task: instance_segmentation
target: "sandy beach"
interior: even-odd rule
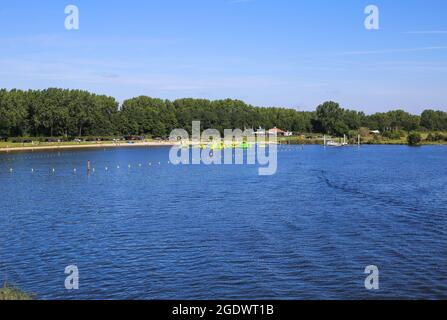
[[[38,146],[26,147],[8,147],[0,148],[0,153],[20,152],[29,151],[55,150],[78,149],[108,148],[118,148],[141,147],[159,147],[172,146],[176,144],[172,142],[136,142],[134,143],[121,143],[117,144],[111,143],[103,143],[81,144],[77,144],[69,145],[67,144]]]

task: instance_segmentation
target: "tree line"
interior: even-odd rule
[[[369,115],[358,111],[343,109],[335,102],[324,102],[313,112],[299,111],[294,109],[255,107],[238,100],[232,100],[180,99],[173,101],[142,96],[126,100],[121,106],[114,97],[94,94],[86,91],[51,88],[44,90],[0,90],[0,134],[1,138],[18,137],[69,137],[143,135],[155,137],[167,137],[173,129],[182,128],[191,131],[192,121],[200,120],[203,129],[213,128],[219,130],[239,128],[271,128],[276,127],[289,131],[300,133],[322,133],[334,135],[341,135],[364,128],[385,132],[425,130],[430,131],[447,131],[447,113],[442,111],[426,110],[420,115],[413,115],[402,110],[397,110]]]

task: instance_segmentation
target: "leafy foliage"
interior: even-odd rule
[[[34,298],[33,297],[25,293],[14,287],[7,286],[9,285],[5,283],[3,286],[0,286],[0,301],[4,301],[8,300],[12,301],[25,300],[31,300]]]
[[[411,146],[416,146],[420,145],[422,141],[422,137],[420,133],[416,132],[412,132],[407,136],[408,144]]]
[[[447,112],[430,110],[426,110],[422,113],[421,118],[421,126],[429,130],[434,131],[443,131],[447,130]]]
[[[436,142],[447,141],[447,136],[443,135],[444,134],[437,132],[433,132],[435,133],[429,133],[427,137],[427,141],[434,142]]]
[[[157,99],[145,96],[141,96],[124,101],[120,109],[118,102],[112,97],[90,93],[86,91],[50,88],[45,90],[0,90],[0,137],[64,137],[132,135],[146,135],[156,137],[166,137],[175,128],[183,128],[191,132],[192,120],[200,121],[203,129],[213,128],[222,131],[226,129],[262,128],[267,129],[275,127],[298,133],[322,133],[340,136],[357,131],[368,135],[368,129],[381,131],[384,137],[394,138],[401,137],[407,132],[423,129],[435,131],[447,130],[447,112],[427,110],[420,116],[412,115],[402,110],[398,110],[370,115],[360,112],[341,108],[338,103],[329,101],[318,106],[316,112],[299,111],[294,109],[254,107],[239,100],[228,99],[212,101],[204,99],[180,99],[173,101]]]

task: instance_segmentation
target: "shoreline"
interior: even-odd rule
[[[112,143],[99,143],[85,144],[67,145],[57,145],[16,147],[6,147],[0,148],[0,154],[16,152],[39,151],[66,150],[77,149],[92,149],[107,148],[111,149],[116,148],[126,148],[149,147],[147,148],[156,147],[171,147],[179,143],[171,142],[139,142],[131,144],[127,143],[114,144]],[[384,145],[393,146],[391,145],[404,146],[408,145],[404,143],[365,143],[360,146],[365,146],[378,145],[376,146]],[[322,145],[323,144],[315,143],[279,143],[279,145]],[[443,143],[423,143],[419,146],[447,146],[447,144]],[[352,146],[357,147],[357,145],[348,145],[352,147]]]
[[[125,143],[120,144],[106,143],[79,144],[75,145],[54,145],[44,146],[22,147],[8,147],[0,148],[0,153],[22,152],[25,151],[44,151],[59,150],[82,149],[87,149],[110,148],[114,148],[137,147],[170,147],[175,145],[175,143],[169,142],[142,142],[140,143],[135,143],[131,144]]]

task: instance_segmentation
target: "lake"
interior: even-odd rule
[[[259,176],[257,165],[169,165],[169,148],[133,148],[0,154],[0,282],[6,281],[42,299],[390,299],[447,299],[447,147],[365,146],[359,148],[324,148],[320,146],[280,146],[278,156],[278,173],[272,176]],[[365,266],[376,265],[380,272],[380,290],[365,290]],[[65,290],[65,268],[70,265],[78,266],[80,275],[79,290]],[[88,159],[95,170],[88,176],[85,169]]]

